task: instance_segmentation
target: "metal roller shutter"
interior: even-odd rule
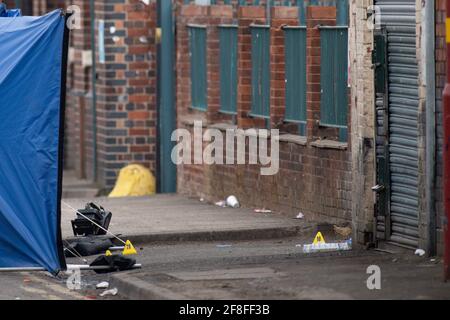
[[[386,27],[388,40],[388,70],[389,76],[388,80],[389,100],[389,160],[390,182],[390,205],[391,241],[410,246],[417,246],[419,237],[418,226],[418,200],[419,196],[418,183],[418,115],[419,93],[418,68],[416,56],[416,17],[415,0],[384,0],[375,2],[381,8],[381,24]]]

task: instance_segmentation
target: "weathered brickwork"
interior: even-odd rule
[[[180,165],[178,172],[178,190],[182,193],[215,201],[222,199],[231,194],[236,195],[244,206],[260,208],[264,207],[290,216],[303,212],[309,220],[325,221],[331,223],[345,223],[351,221],[351,166],[350,145],[343,143],[338,143],[336,130],[317,129],[313,135],[313,128],[316,128],[317,113],[320,107],[320,61],[320,41],[314,40],[309,45],[308,87],[310,91],[308,105],[308,138],[282,134],[280,148],[280,172],[273,176],[261,176],[259,165]],[[218,96],[216,79],[217,65],[213,56],[217,52],[208,48],[208,66],[213,69],[208,71],[211,84],[208,90],[208,100],[213,102],[213,109],[203,113],[196,110],[190,110],[190,74],[189,41],[186,24],[208,24],[208,35],[211,35],[215,26],[211,20],[205,21],[205,14],[210,20],[213,11],[206,8],[192,5],[181,7],[177,19],[177,44],[178,48],[177,61],[177,98],[178,126],[193,131],[192,125],[194,120],[202,120],[206,128],[233,128],[232,118],[215,118]],[[238,113],[236,121],[239,128],[266,128],[265,122],[248,116],[251,106],[251,35],[249,25],[254,24],[268,24],[265,7],[240,7],[237,14],[238,36]],[[280,27],[284,25],[298,25],[298,11],[290,7],[278,7],[271,10],[271,128],[283,128],[285,95],[284,34]],[[309,17],[310,34],[314,33],[313,29],[320,23],[336,24],[336,9],[318,7],[310,8]],[[208,45],[216,48],[216,44],[208,40]],[[249,153],[247,140],[246,156],[248,160]]]
[[[367,240],[367,235],[374,232],[374,195],[371,189],[376,184],[375,173],[375,125],[374,75],[372,61],[373,39],[373,31],[367,27],[367,9],[373,4],[372,0],[359,1],[353,0],[350,4],[350,27],[349,31],[351,88],[352,152],[352,219],[356,242],[361,243]]]
[[[136,163],[143,164],[154,172],[156,167],[156,128],[157,124],[156,95],[156,47],[155,43],[156,19],[156,5],[154,1],[148,6],[137,0],[106,1],[96,1],[96,18],[105,22],[105,63],[98,63],[97,68],[98,77],[97,82],[97,93],[98,97],[97,110],[98,175],[97,180],[102,186],[111,187],[115,182],[119,170],[129,163]]]
[[[442,123],[443,115],[442,95],[446,80],[446,52],[445,29],[446,7],[445,0],[436,0],[436,31],[436,50],[435,54],[436,66],[436,118],[437,145],[436,170],[437,176],[435,197],[436,201],[437,222],[438,234],[438,253],[443,254],[443,220],[445,216],[443,201],[443,161],[442,163],[444,140]]]

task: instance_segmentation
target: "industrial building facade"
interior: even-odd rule
[[[166,6],[163,1],[105,0],[95,1],[95,12],[87,1],[35,1],[23,10],[37,15],[58,6],[76,5],[82,10],[81,29],[73,31],[70,51],[66,151],[66,168],[75,169],[79,177],[94,181],[102,188],[111,189],[121,168],[130,163],[145,164],[158,178],[161,192],[175,191],[214,202],[232,194],[238,197],[243,206],[270,209],[281,214],[294,216],[300,212],[310,221],[353,225],[355,242],[361,244],[384,242],[424,249],[431,254],[442,253],[444,215],[442,189],[443,164],[442,97],[445,68],[445,1],[397,0],[276,1],[269,7],[262,1],[210,1],[209,5],[201,5],[195,1],[176,1]],[[279,129],[280,167],[277,175],[261,176],[261,165],[183,164],[176,167],[171,163],[170,153],[175,143],[172,139],[170,129],[185,129],[194,136],[195,123],[201,121],[204,129],[215,129],[220,131],[258,129],[259,135],[269,129]],[[191,141],[205,145],[206,141]],[[11,7],[14,1],[6,1]]]

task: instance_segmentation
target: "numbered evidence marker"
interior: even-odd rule
[[[132,244],[131,241],[127,240],[125,247],[123,251],[123,255],[125,256],[130,255],[137,255],[137,251],[136,250]]]
[[[325,238],[324,237],[321,232],[318,232],[318,233],[315,238],[313,244],[314,245],[321,245],[326,244]]]

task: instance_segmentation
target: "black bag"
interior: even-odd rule
[[[113,241],[108,238],[89,237],[78,239],[72,243],[69,241],[66,243],[69,245],[68,250],[65,250],[65,257],[74,257],[74,253],[82,256],[83,257],[91,256],[101,254],[103,254],[112,247],[114,246]]]
[[[105,235],[109,227],[110,222],[112,217],[112,213],[105,210],[104,208],[93,203],[88,203],[84,210],[78,210],[77,217],[72,223],[73,232],[75,236]],[[93,221],[102,227],[100,228],[87,219],[84,217],[86,217]]]
[[[113,272],[120,271],[132,270],[135,264],[136,264],[136,260],[119,255],[106,256],[104,255],[99,257],[91,263],[90,267],[101,266],[106,266],[110,269],[102,270],[95,270],[96,273],[101,274],[109,273]]]

